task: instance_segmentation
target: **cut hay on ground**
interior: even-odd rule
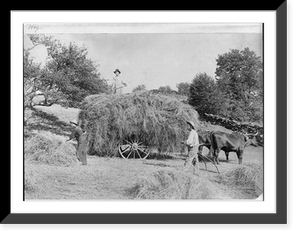
[[[255,197],[257,197],[263,193],[263,167],[259,165],[252,163],[250,164],[245,164],[240,167],[237,168],[222,175],[221,179],[221,183],[229,186],[237,188],[243,191],[244,192],[251,194]]]
[[[162,199],[225,199],[229,198],[223,190],[215,183],[197,176],[189,174],[185,172],[170,170],[159,170],[146,177],[141,178],[134,186],[126,191],[128,195],[135,199],[153,199],[157,200]]]
[[[54,135],[48,131],[44,133],[40,133],[33,136],[25,140],[25,160],[29,162],[46,164],[62,166],[66,166],[75,165],[79,163],[76,156],[76,150],[73,144],[69,142],[66,142],[66,138]]]
[[[79,116],[79,123],[84,125],[89,134],[89,142],[90,152],[103,156],[112,154],[116,155],[118,146],[125,139],[144,141],[147,146],[157,148],[159,152],[168,152],[179,151],[182,147],[179,142],[187,138],[186,120],[193,121],[198,129],[199,125],[198,114],[191,106],[182,102],[178,99],[174,97],[165,95],[153,94],[150,92],[141,92],[122,95],[111,95],[103,94],[90,96],[86,98],[82,104]]]
[[[32,164],[25,162],[25,173],[24,188],[26,192],[34,192],[39,190],[38,180],[38,176],[37,178],[36,173],[32,167]]]

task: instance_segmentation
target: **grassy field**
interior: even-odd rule
[[[200,170],[196,175],[183,171],[184,155],[178,155],[171,159],[158,156],[154,159],[138,160],[131,159],[127,160],[117,157],[106,157],[88,156],[88,166],[81,166],[75,159],[64,163],[55,161],[61,158],[60,150],[67,149],[69,158],[75,156],[75,148],[72,143],[66,143],[68,129],[67,124],[62,127],[63,133],[56,133],[55,124],[61,124],[77,116],[76,111],[71,109],[71,115],[65,110],[56,106],[53,110],[49,107],[46,112],[58,118],[53,120],[52,129],[42,129],[34,125],[38,119],[32,119],[31,136],[35,138],[36,134],[43,135],[39,140],[31,140],[35,144],[41,143],[43,148],[37,156],[32,155],[39,149],[33,146],[26,146],[25,155],[25,199],[49,199],[58,200],[62,199],[81,200],[99,199],[103,200],[112,199],[256,199],[263,191],[263,147],[247,147],[244,153],[243,165],[239,165],[235,153],[230,153],[230,161],[225,163],[225,156],[222,151],[220,155],[219,175],[213,165],[208,164],[208,172],[204,168],[204,164],[200,162]],[[204,155],[209,151],[204,147]],[[46,118],[43,123],[50,123]],[[55,112],[59,108],[59,113]]]

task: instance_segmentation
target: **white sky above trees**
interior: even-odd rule
[[[147,89],[155,89],[161,86],[169,85],[172,89],[176,89],[176,84],[183,82],[191,82],[197,73],[204,72],[213,77],[215,76],[216,60],[219,54],[223,54],[227,52],[231,49],[237,49],[242,50],[247,47],[259,56],[262,56],[262,32],[260,24],[249,24],[245,25],[241,24],[220,25],[206,24],[141,24],[135,25],[129,24],[99,25],[95,24],[91,25],[71,25],[61,24],[57,26],[49,25],[36,25],[40,28],[29,27],[26,23],[24,27],[24,49],[33,46],[25,33],[37,33],[51,35],[65,45],[72,41],[79,46],[85,46],[88,50],[88,57],[94,61],[99,65],[98,69],[102,77],[110,80],[107,82],[112,83],[113,73],[114,69],[120,69],[123,80],[128,83],[128,87],[123,91],[130,92],[138,85],[145,84]],[[44,64],[46,59],[47,53],[44,46],[39,46],[30,51],[30,52],[37,62]]]

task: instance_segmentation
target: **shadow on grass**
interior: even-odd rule
[[[170,167],[172,166],[161,163],[149,163],[146,162],[142,164],[155,166],[162,167]]]
[[[146,159],[152,160],[150,159],[157,160],[167,160],[177,158],[173,155],[169,154],[158,153],[154,152],[156,153],[151,153],[149,157]]]
[[[24,124],[24,137],[29,136],[36,130],[41,131],[39,130],[45,131],[49,131],[57,135],[65,136],[69,136],[71,132],[72,128],[72,126],[66,122],[60,121],[58,117],[47,113],[36,109],[32,109],[32,113],[31,118],[27,120]]]

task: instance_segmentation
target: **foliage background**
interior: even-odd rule
[[[255,52],[246,47],[243,50],[233,49],[226,53],[217,55],[215,76],[208,75],[206,72],[198,72],[194,77],[190,83],[185,81],[176,84],[177,90],[172,89],[170,85],[160,86],[154,91],[163,94],[175,94],[185,96],[187,102],[195,108],[203,120],[207,119],[205,113],[217,115],[243,122],[255,122],[262,123],[263,119],[263,65],[261,57],[257,56]],[[38,104],[49,106],[55,103],[60,104],[64,106],[79,107],[84,98],[90,95],[103,93],[110,94],[111,91],[106,79],[102,77],[97,63],[88,58],[88,49],[84,46],[79,46],[72,42],[68,44],[63,44],[58,40],[50,36],[32,34],[28,36],[32,42],[33,47],[24,49],[24,83],[25,91],[24,95],[25,107],[32,108],[33,100],[36,95],[42,95],[44,100]],[[48,57],[44,66],[35,62],[30,54],[31,50],[39,45],[45,45]],[[132,89],[133,92],[147,90],[146,84],[141,84]]]

